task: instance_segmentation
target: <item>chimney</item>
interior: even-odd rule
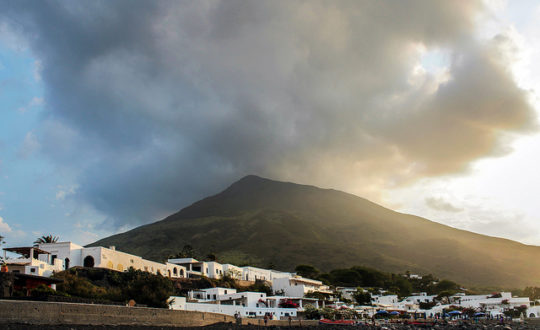
[[[114,251],[116,250],[116,247],[115,246],[111,246],[108,248]]]

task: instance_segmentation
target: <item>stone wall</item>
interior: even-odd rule
[[[151,308],[82,304],[46,302],[0,300],[0,324],[16,323],[54,325],[67,324],[92,325],[139,325],[162,326],[180,326],[185,327],[204,326],[222,322],[235,322],[234,317],[219,314]]]

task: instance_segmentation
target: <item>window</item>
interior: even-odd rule
[[[31,268],[30,270],[33,274],[34,272],[35,274],[36,270],[35,268]]]
[[[134,263],[134,260],[132,259],[129,260],[131,261],[129,262]]]
[[[227,294],[227,290],[224,290],[224,294]]]

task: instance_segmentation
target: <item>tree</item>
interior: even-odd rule
[[[352,287],[363,286],[363,282],[362,275],[354,269],[335,269],[330,272],[332,279],[333,284],[337,286],[341,286]]]
[[[440,293],[446,291],[458,292],[460,288],[460,286],[454,282],[447,280],[442,280],[436,284],[434,288],[435,292],[436,293]]]
[[[272,289],[265,281],[261,280],[256,280],[255,283],[247,287],[244,287],[240,290],[244,291],[259,292],[263,292],[267,294],[267,296],[271,296],[273,293]]]
[[[448,291],[443,291],[439,293],[437,297],[435,299],[444,303],[450,303],[450,297],[455,294],[455,291],[451,290],[446,290]]]
[[[307,320],[308,319],[320,319],[320,315],[321,316],[318,309],[316,308],[311,304],[307,304],[305,305],[304,306],[304,314]]]
[[[296,265],[295,272],[299,275],[309,278],[316,278],[319,273],[319,270],[313,266],[309,265],[302,264],[297,266]]]
[[[34,244],[53,243],[56,243],[59,239],[59,237],[58,236],[54,236],[50,234],[45,236],[45,235],[38,238],[34,241]]]
[[[0,235],[0,248],[4,243],[5,245],[4,236]],[[5,261],[3,257],[4,256],[0,256],[0,264],[2,264],[2,266],[5,262]]]
[[[191,245],[187,244],[185,245],[184,245],[181,251],[174,255],[168,256],[171,258],[169,259],[178,258],[195,258],[195,251],[193,247]]]
[[[529,300],[535,301],[539,299],[540,299],[540,287],[526,287],[523,292],[524,295],[529,297],[531,299]]]
[[[371,304],[371,294],[368,292],[364,292],[362,288],[358,288],[356,292],[353,296],[357,303],[360,305],[370,306]]]
[[[156,275],[131,268],[125,273],[123,273],[125,281],[121,287],[122,292],[126,300],[134,299],[137,303],[147,305],[151,307],[164,308],[168,307],[167,299],[174,294],[174,289],[172,281],[167,278],[160,275]]]

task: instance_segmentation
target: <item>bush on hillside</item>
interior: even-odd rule
[[[63,282],[57,285],[57,291],[77,297],[108,300],[125,303],[131,299],[135,300],[139,304],[143,304],[151,307],[168,308],[166,300],[172,295],[174,295],[174,289],[172,281],[165,277],[130,268],[127,272],[119,272],[102,269],[72,269],[53,275],[57,278],[63,279]]]

